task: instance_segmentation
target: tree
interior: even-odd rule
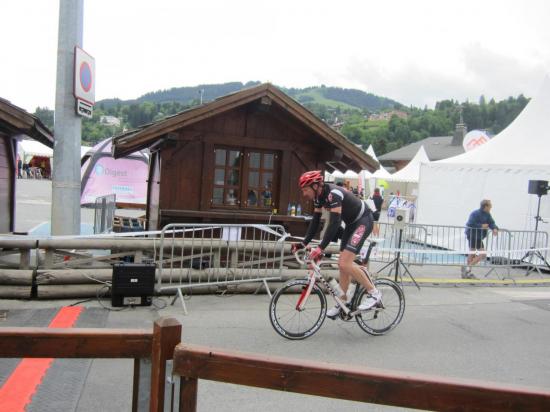
[[[49,129],[53,131],[54,125],[54,111],[49,109],[46,107],[37,107],[34,113],[34,115],[40,119],[44,125],[48,127]]]

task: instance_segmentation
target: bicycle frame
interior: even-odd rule
[[[296,310],[302,311],[305,306],[313,288],[313,287],[318,280],[325,286],[331,295],[346,315],[349,315],[351,311],[343,301],[338,297],[336,293],[330,285],[324,278],[321,273],[320,266],[312,261],[307,262],[311,267],[308,276],[308,287],[303,290],[300,296],[296,305]]]
[[[393,281],[389,279],[374,279],[364,265],[366,259],[358,263],[362,270],[371,282],[384,290],[384,294],[388,299],[388,307],[381,300],[375,305],[363,310],[358,309],[364,297],[369,294],[359,281],[348,304],[349,289],[347,296],[339,296],[341,291],[333,288],[320,272],[322,264],[309,260],[308,251],[296,251],[294,254],[298,262],[308,266],[307,277],[300,279],[293,279],[287,282],[276,291],[271,300],[269,307],[270,320],[273,327],[278,334],[290,340],[297,340],[306,338],[317,332],[327,317],[327,294],[331,295],[340,308],[338,316],[344,321],[350,321],[354,318],[362,330],[371,335],[377,336],[386,334],[390,331],[400,322],[404,312],[405,303],[402,289]],[[331,314],[330,319],[338,319]],[[325,286],[324,289],[319,283]]]

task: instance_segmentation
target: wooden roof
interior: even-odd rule
[[[53,148],[54,137],[52,132],[44,125],[40,119],[15,105],[4,99],[0,98],[0,131],[1,131],[11,136],[14,135],[24,134],[42,143],[51,148]]]
[[[338,162],[327,164],[329,171],[336,169],[343,171],[350,170],[356,171],[365,170],[375,171],[378,166],[377,162],[337,131],[333,129],[307,109],[273,85],[267,83],[227,95],[208,103],[182,112],[162,120],[143,126],[139,128],[114,137],[113,141],[114,153],[115,158],[122,157],[128,154],[152,145],[162,137],[181,128],[228,111],[235,108],[266,97],[293,116],[316,134],[342,152],[342,155]]]

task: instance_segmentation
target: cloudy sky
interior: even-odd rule
[[[437,100],[448,98],[477,101],[480,95],[500,99],[522,93],[529,97],[533,95],[550,69],[550,2],[546,0],[462,0],[458,2],[435,0],[338,1],[280,0],[270,2],[235,0],[84,0],[84,49],[96,59],[96,100],[114,97],[125,99],[135,98],[147,92],[168,88],[221,82],[259,80],[287,87],[303,87],[322,84],[347,88],[354,88],[389,97],[408,105],[432,107]],[[59,0],[2,0],[0,4],[1,26],[0,96],[32,112],[39,106],[54,107]]]

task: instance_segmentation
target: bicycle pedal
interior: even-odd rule
[[[339,314],[332,316],[327,315],[326,317],[332,320],[336,320],[339,316]]]

